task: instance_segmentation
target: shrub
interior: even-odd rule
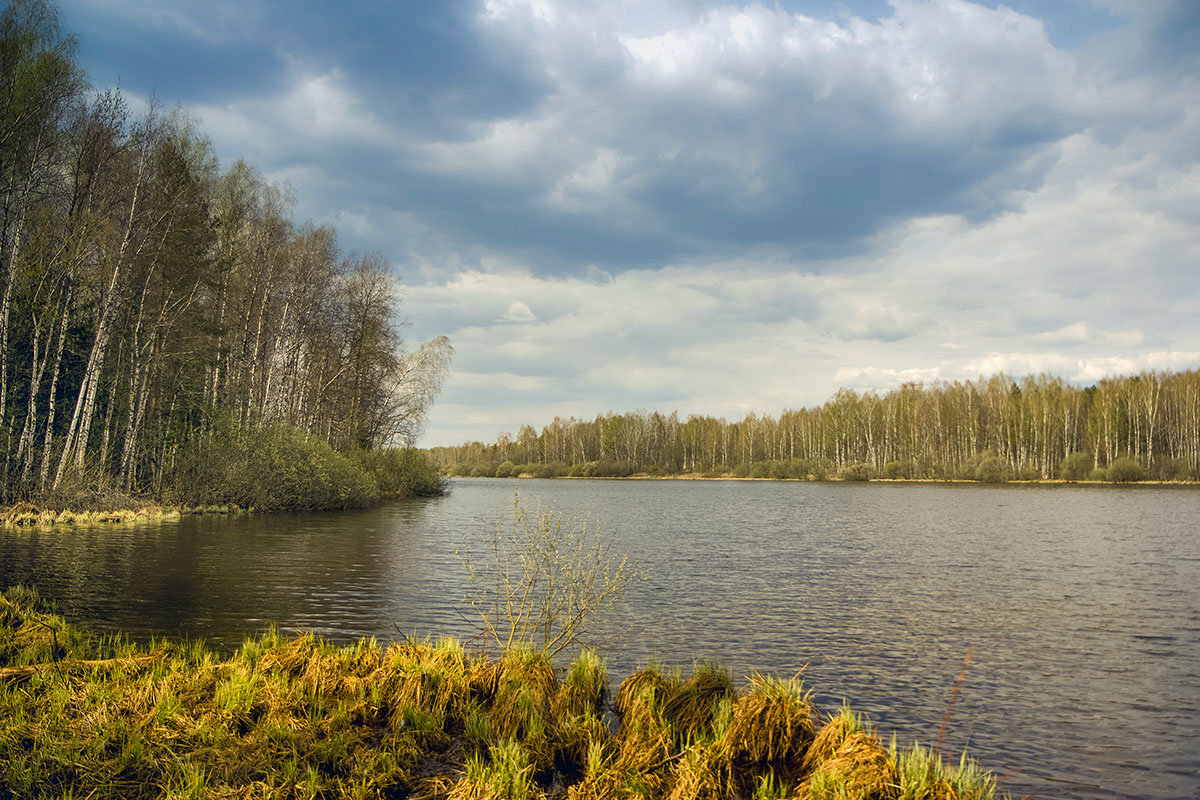
[[[523,467],[524,472],[535,478],[554,478],[560,475],[568,474],[568,470],[566,466],[561,464],[531,464]]]
[[[447,494],[447,483],[424,451],[410,448],[399,448],[387,450],[360,451],[355,454],[356,459],[375,479],[381,495],[395,497],[436,496]]]
[[[909,479],[913,477],[914,469],[913,463],[909,461],[894,460],[884,464],[883,469],[883,476],[890,479]]]
[[[493,466],[485,464],[477,464],[470,470],[470,477],[495,477],[495,469]]]
[[[981,482],[990,483],[1000,483],[1009,480],[1012,474],[1008,464],[1000,457],[992,455],[984,457],[979,463],[975,470],[974,479]]]
[[[1131,458],[1119,458],[1108,467],[1108,479],[1114,483],[1124,483],[1141,481],[1145,479],[1145,471],[1141,464]]]
[[[1109,480],[1109,474],[1107,469],[1098,467],[1089,472],[1088,479],[1094,481],[1105,481]]]
[[[365,507],[377,501],[380,493],[375,477],[354,460],[335,451],[324,441],[306,436],[303,432],[286,424],[261,422],[238,427],[231,418],[220,418],[210,430],[187,445],[177,459],[173,476],[176,498],[182,504],[195,506],[232,503],[264,510],[329,510]]]
[[[470,577],[476,582],[478,591],[467,600],[480,618],[482,632],[507,652],[518,645],[553,655],[581,640],[596,613],[611,606],[640,575],[631,566],[626,555],[614,552],[609,541],[601,536],[596,526],[585,521],[576,523],[540,506],[530,509],[516,496],[510,525],[499,523],[481,532],[477,551],[467,550],[460,554]]]
[[[731,473],[734,478],[745,478],[750,476],[751,469],[749,464],[741,463],[734,467]]]
[[[500,478],[510,477],[515,466],[511,460],[505,460],[496,467],[495,473],[495,477]]]
[[[869,464],[860,462],[856,462],[847,465],[841,469],[839,474],[842,480],[858,482],[867,481],[872,477],[872,470]]]
[[[1162,457],[1154,464],[1154,471],[1159,479],[1171,481],[1176,480],[1186,480],[1190,471],[1184,459],[1168,457]]]
[[[1083,452],[1076,452],[1067,456],[1063,461],[1060,467],[1060,475],[1064,480],[1075,481],[1086,479],[1094,466],[1093,459],[1090,454]]]
[[[749,477],[758,479],[762,479],[771,477],[771,462],[756,462],[751,467],[749,473]]]
[[[637,471],[636,465],[626,462],[621,462],[606,460],[602,460],[597,462],[589,462],[591,469],[587,474],[592,477],[627,477],[633,474]]]

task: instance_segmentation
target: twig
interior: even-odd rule
[[[122,662],[131,662],[138,664],[158,659],[158,655],[143,655],[139,656],[123,656],[106,659],[92,660],[60,660],[31,665],[12,667],[0,668],[0,680],[31,676],[49,667],[53,666],[65,680],[65,676],[62,670],[63,666],[70,668],[100,667],[118,664]]]
[[[66,677],[61,668],[59,652],[61,647],[57,637],[57,628],[42,620],[34,619],[33,621],[46,628],[51,632],[54,645],[51,654],[52,662],[65,686],[67,682]]]

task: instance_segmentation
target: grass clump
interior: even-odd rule
[[[274,630],[247,640],[233,653],[222,657],[199,643],[167,640],[141,645],[91,636],[69,625],[30,589],[14,588],[0,595],[0,797],[181,798],[425,798],[429,800],[724,800],[778,800],[874,798],[885,800],[989,800],[996,795],[994,779],[965,758],[951,766],[926,748],[884,748],[867,722],[844,707],[817,729],[809,692],[798,680],[754,675],[741,690],[721,667],[699,663],[686,680],[678,671],[649,667],[623,680],[610,706],[605,663],[587,650],[559,671],[544,652],[515,648],[497,659],[469,653],[456,640],[398,642],[384,647],[370,639],[341,648],[308,636],[284,637]]]
[[[915,744],[907,751],[901,750],[893,739],[889,748],[889,754],[897,769],[898,792],[892,795],[897,800],[938,800],[942,798],[953,798],[957,800],[994,800],[998,795],[994,776],[984,771],[964,753],[957,764],[948,763],[937,753],[931,749]]]
[[[750,691],[734,702],[732,719],[726,732],[727,743],[734,758],[747,763],[763,764],[794,763],[802,760],[815,737],[814,710],[809,698],[811,693],[798,678],[781,679],[756,673],[750,679]]]

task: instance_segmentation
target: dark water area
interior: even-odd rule
[[[521,496],[598,525],[649,574],[606,619],[603,652],[614,680],[652,659],[688,667],[696,660],[719,660],[740,676],[755,670],[790,675],[802,668],[820,706],[832,711],[845,697],[886,735],[932,743],[937,737],[952,687],[969,649],[973,653],[951,714],[943,748],[956,755],[966,747],[1014,796],[1100,798],[1200,798],[1200,491],[1161,488],[648,481],[520,481]],[[450,496],[351,514],[203,517],[145,527],[0,531],[0,585],[34,584],[76,623],[138,637],[184,634],[228,648],[273,623],[286,631],[309,630],[333,639],[476,633],[460,601],[470,587],[456,551],[476,541],[481,529],[511,518],[515,481],[458,479]]]

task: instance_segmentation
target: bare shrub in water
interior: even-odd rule
[[[478,616],[485,635],[506,651],[518,646],[541,650],[552,656],[581,641],[596,614],[612,606],[620,596],[640,575],[632,568],[626,555],[615,553],[594,524],[567,521],[561,515],[538,506],[531,510],[515,495],[511,525],[499,524],[483,533],[480,551],[459,553],[478,590],[466,599]]]

